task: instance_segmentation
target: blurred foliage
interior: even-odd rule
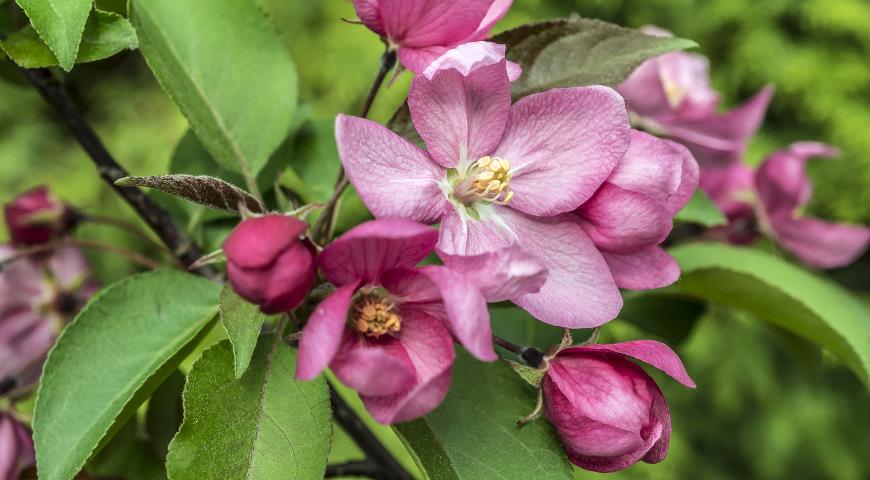
[[[761,135],[751,145],[749,156],[754,163],[767,153],[797,140],[822,140],[841,147],[841,159],[813,163],[810,170],[817,187],[809,209],[823,217],[870,223],[870,136],[864,131],[870,119],[870,3],[865,0],[765,0],[517,0],[498,31],[526,22],[577,13],[633,27],[654,23],[701,44],[699,51],[711,58],[713,81],[731,107],[769,82],[778,88]],[[670,456],[660,465],[641,464],[611,478],[667,479],[676,478],[827,478],[850,479],[870,478],[866,455],[870,448],[870,398],[858,380],[844,367],[825,354],[819,363],[804,346],[752,319],[715,310],[701,319],[683,344],[675,345],[700,387],[690,392],[663,376],[656,376],[670,403],[674,427]],[[315,131],[326,127],[337,112],[357,113],[377,69],[383,46],[366,28],[338,21],[355,17],[349,0],[297,1],[257,0],[274,18],[298,64],[300,97],[310,111]],[[130,209],[97,178],[94,167],[32,89],[7,80],[17,74],[4,65],[0,70],[0,204],[35,184],[47,184],[65,199],[87,211],[137,220]],[[156,83],[137,52],[77,68],[63,80],[112,153],[135,175],[166,173],[172,156],[188,125]],[[411,77],[405,72],[378,99],[370,116],[383,123],[403,100]],[[142,241],[122,231],[87,225],[78,235],[154,255]],[[135,268],[117,257],[89,254],[106,282],[128,275]],[[605,342],[651,336],[640,329],[642,320],[612,322],[603,332]],[[840,279],[867,289],[867,256],[862,265],[840,273]],[[332,459],[359,458],[359,451],[339,432]],[[0,28],[8,34],[21,19],[9,14],[12,3],[0,3]],[[124,0],[97,0],[101,8],[124,13]],[[378,429],[396,451],[401,448],[390,429]],[[310,174],[333,176],[330,168]],[[598,477],[588,472],[578,472],[577,478]],[[294,153],[306,148],[297,144]]]

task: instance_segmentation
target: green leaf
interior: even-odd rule
[[[686,339],[692,331],[699,318],[706,312],[706,304],[702,301],[683,295],[661,292],[634,292],[625,294],[624,305],[618,317],[635,325],[649,333],[662,338],[667,343],[672,346],[678,345]]]
[[[145,419],[145,429],[148,435],[150,449],[159,459],[165,459],[169,444],[181,425],[183,418],[182,393],[185,383],[185,377],[179,370],[175,370],[167,378],[154,392],[149,401]]]
[[[18,4],[25,12],[34,28],[56,57],[61,67],[66,71],[70,71],[75,64],[86,23],[92,7],[92,0],[16,0]]]
[[[140,37],[140,48],[147,62],[164,89],[181,109],[199,139],[216,161],[226,168],[241,173],[249,186],[254,185],[257,173],[265,166],[271,154],[281,143],[289,131],[297,97],[296,71],[292,60],[270,20],[251,0],[132,0],[130,16]]]
[[[240,378],[248,367],[256,345],[263,324],[268,317],[260,311],[259,307],[246,301],[234,292],[230,286],[225,286],[220,295],[220,316],[222,324],[226,330],[231,343],[234,356],[234,370],[236,379]]]
[[[674,219],[677,221],[696,223],[708,227],[723,225],[727,223],[725,216],[713,202],[706,193],[698,188],[683,209],[678,212]]]
[[[159,270],[130,277],[106,288],[91,301],[62,333],[45,364],[37,396],[33,425],[40,478],[48,480],[70,479],[77,473],[105,437],[111,437],[110,429],[116,421],[122,422],[180,362],[179,354],[214,317],[217,312],[219,286],[205,279],[174,270]]]
[[[98,478],[122,478],[126,480],[161,480],[166,479],[166,475],[162,457],[155,454],[149,447],[149,443],[146,439],[139,435],[137,418],[133,415],[123,426],[105,447],[88,463],[88,471]]]
[[[536,401],[534,390],[523,382],[505,362],[481,363],[459,348],[451,387],[444,402],[433,412],[420,419],[394,426],[429,478],[441,480],[478,479],[529,480],[572,479],[572,469],[565,456],[561,445],[551,426],[545,421],[539,420],[520,428],[516,424],[517,420],[527,415],[534,409]]]
[[[340,165],[334,132],[334,119],[324,118],[307,122],[297,131],[292,143],[292,155],[293,159],[289,169],[281,177],[281,183],[296,193],[307,203],[326,202],[331,196]]]
[[[867,384],[870,370],[870,316],[861,304],[846,291],[830,281],[818,277],[788,262],[760,251],[721,244],[699,243],[674,248],[669,252],[676,258],[682,269],[682,277],[676,286],[678,290],[694,296],[744,310],[785,330],[821,345],[840,358]]]
[[[167,467],[170,478],[207,480],[248,479],[306,479],[323,478],[332,432],[331,414],[328,389],[322,376],[310,382],[293,381],[296,352],[285,344],[278,334],[260,336],[250,367],[240,379],[236,380],[233,373],[233,354],[229,342],[225,341],[207,350],[190,372],[184,394],[185,421],[170,445]]]
[[[112,56],[124,50],[134,50],[139,46],[135,31],[129,21],[123,17],[114,13],[95,10],[88,20],[83,34],[80,47],[75,63],[85,63],[101,60]],[[58,62],[56,57],[31,26],[27,26],[0,43],[0,47],[15,63],[24,68],[39,68],[57,66]]]
[[[188,201],[217,210],[239,213],[243,208],[255,213],[263,213],[267,210],[260,201],[244,190],[219,178],[203,175],[171,174],[173,175],[147,176],[129,176],[121,178],[114,183],[119,186],[151,188]]]
[[[524,25],[495,36],[490,41],[508,45],[507,58],[522,65],[523,72],[519,79],[512,83],[512,95],[518,97],[555,88],[594,85],[616,86],[623,81],[644,61],[668,52],[698,46],[694,41],[672,37],[655,37],[646,35],[637,30],[625,28],[598,20],[581,18],[569,18]]]
[[[560,344],[564,332],[561,328],[546,324],[537,320],[526,311],[508,302],[501,302],[489,305],[489,311],[492,322],[493,333],[514,343],[524,346],[533,346],[545,352],[549,347]]]

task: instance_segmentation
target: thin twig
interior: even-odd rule
[[[107,216],[91,214],[79,212],[81,221],[94,224],[112,227],[129,233],[141,239],[150,245],[156,248],[160,251],[169,254],[175,260],[176,260],[172,252],[168,250],[166,246],[161,243],[156,241],[143,230],[133,223],[123,220]]]
[[[529,346],[520,346],[493,334],[493,343],[518,356],[530,366],[537,368],[541,363],[543,361],[544,355],[539,349]]]
[[[328,241],[331,232],[337,205],[342,195],[348,186],[349,182],[342,166],[339,164],[339,170],[332,195],[314,226],[312,230],[315,241],[321,245]],[[381,58],[379,70],[367,96],[360,114],[360,118],[367,118],[375,98],[389,71],[396,65],[396,51],[388,46]]]
[[[366,460],[358,460],[344,463],[327,465],[324,478],[343,477],[367,477],[377,479],[380,472],[377,465],[370,461]]]
[[[353,438],[366,455],[369,461],[378,466],[381,471],[381,476],[375,477],[387,480],[412,480],[413,478],[395,458],[390,453],[350,406],[345,401],[330,383],[330,392],[332,408],[335,416],[339,419],[339,423],[343,430]]]
[[[174,223],[168,213],[155,203],[140,190],[136,188],[116,186],[115,181],[130,175],[110,154],[62,86],[48,69],[21,69],[22,72],[47,103],[52,107],[69,129],[74,137],[91,158],[103,180],[121,196],[137,213],[183,265],[188,266],[202,256],[202,252]],[[214,280],[220,279],[217,271],[208,265],[195,270],[200,274]]]
[[[161,264],[149,258],[134,252],[115,246],[87,240],[68,239],[59,240],[48,242],[19,250],[12,256],[0,262],[0,270],[7,265],[15,261],[32,255],[49,251],[65,246],[73,246],[81,248],[92,249],[104,251],[119,255],[133,262],[150,269],[156,269],[161,267]]]

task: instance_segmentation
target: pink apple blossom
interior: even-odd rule
[[[865,251],[870,241],[870,229],[860,226],[833,223],[803,216],[800,212],[811,196],[812,186],[806,172],[806,161],[812,157],[834,157],[838,152],[834,147],[814,142],[800,142],[768,155],[756,172],[742,163],[720,168],[710,169],[702,179],[701,186],[725,213],[730,222],[725,233],[733,243],[747,243],[755,239],[759,229],[807,265],[823,268],[834,268],[850,264]]]
[[[722,166],[742,160],[747,143],[760,126],[773,92],[773,87],[766,87],[744,104],[724,113],[716,113],[720,97],[710,85],[708,60],[701,55],[684,52],[671,52],[644,62],[617,88],[623,96],[637,124],[649,130],[666,135],[687,146],[704,169],[714,166]],[[670,32],[653,27],[644,27],[645,33],[657,36],[671,36]]]
[[[495,360],[485,295],[462,273],[443,266],[414,266],[434,251],[438,233],[432,228],[412,221],[399,219],[380,219],[358,225],[326,247],[317,259],[322,273],[337,289],[318,305],[305,326],[300,342],[296,376],[301,379],[312,379],[328,365],[342,382],[358,391],[367,409],[377,421],[387,424],[405,421],[424,415],[441,403],[449,386],[454,355],[453,337],[479,359],[487,361]],[[518,291],[532,290],[540,286],[540,267],[534,266],[526,270],[514,272],[503,279],[507,289]],[[481,257],[480,266],[492,259]],[[490,289],[490,295],[498,295],[498,290]]]
[[[571,462],[585,469],[600,472],[611,472],[624,469],[639,461],[654,463],[662,461],[667,454],[671,430],[671,423],[667,403],[655,381],[641,368],[628,359],[639,360],[659,369],[687,387],[696,387],[677,356],[667,345],[654,341],[640,340],[621,343],[582,346],[563,349],[550,361],[541,385],[546,418],[555,426]]]
[[[34,245],[47,242],[65,233],[71,226],[74,220],[74,213],[68,206],[53,196],[46,187],[38,187],[16,197],[13,201],[5,205],[5,218],[8,230],[13,243],[20,245]]]
[[[461,44],[485,39],[494,25],[503,17],[511,5],[512,0],[354,0],[354,7],[359,18],[367,27],[382,37],[390,44],[398,48],[399,59],[404,66],[415,73],[422,73],[431,62],[453,47]]]
[[[311,288],[316,274],[314,246],[302,238],[308,226],[297,218],[279,214],[271,214],[245,219],[233,230],[224,243],[223,247],[227,260],[228,277],[235,291],[245,299],[260,306],[263,312],[270,314],[290,311],[300,304]]]
[[[9,480],[18,479],[24,470],[35,465],[35,452],[30,429],[9,414],[0,412],[0,479]]]
[[[694,184],[691,172],[693,163],[681,148],[638,134],[639,142],[660,146],[625,159],[624,173],[614,173],[627,151],[632,137],[623,100],[614,90],[600,86],[558,89],[529,96],[512,105],[503,47],[481,41],[449,51],[413,81],[408,98],[412,121],[428,148],[426,152],[372,121],[341,115],[336,119],[336,135],[340,155],[349,178],[375,217],[403,217],[430,224],[440,223],[439,255],[457,257],[502,251],[517,244],[538,259],[548,270],[548,278],[539,291],[509,298],[544,322],[572,328],[593,327],[613,319],[623,303],[611,269],[616,270],[622,284],[631,285],[627,272],[636,269],[618,264],[642,259],[613,257],[611,266],[586,229],[590,223],[574,212],[592,199],[613,173],[614,188],[624,181],[622,191],[668,213],[683,203]],[[625,245],[610,252],[623,255],[646,254],[661,264],[662,252],[651,250],[660,236],[626,230],[615,235],[639,235],[637,242],[627,238]],[[638,279],[636,284],[660,284],[674,277],[671,273],[655,281]],[[656,175],[638,175],[636,169],[650,168]],[[681,180],[684,163],[689,165],[684,187]]]

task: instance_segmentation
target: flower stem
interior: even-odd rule
[[[161,267],[161,264],[151,259],[137,253],[124,249],[110,245],[86,240],[66,239],[41,244],[17,251],[16,254],[0,262],[0,270],[8,264],[20,259],[31,255],[49,251],[65,246],[73,246],[81,248],[92,249],[104,251],[118,255],[149,269],[156,269]]]
[[[336,208],[340,198],[348,186],[349,182],[342,166],[339,164],[339,170],[332,195],[312,230],[314,240],[321,245],[328,241],[333,227]],[[379,70],[365,100],[360,116],[366,119],[373,104],[375,98],[389,71],[396,65],[396,51],[388,46],[381,58]]]
[[[535,368],[539,367],[544,358],[544,354],[537,348],[529,346],[520,346],[493,334],[493,342],[497,345],[521,358],[527,364],[532,367]]]

